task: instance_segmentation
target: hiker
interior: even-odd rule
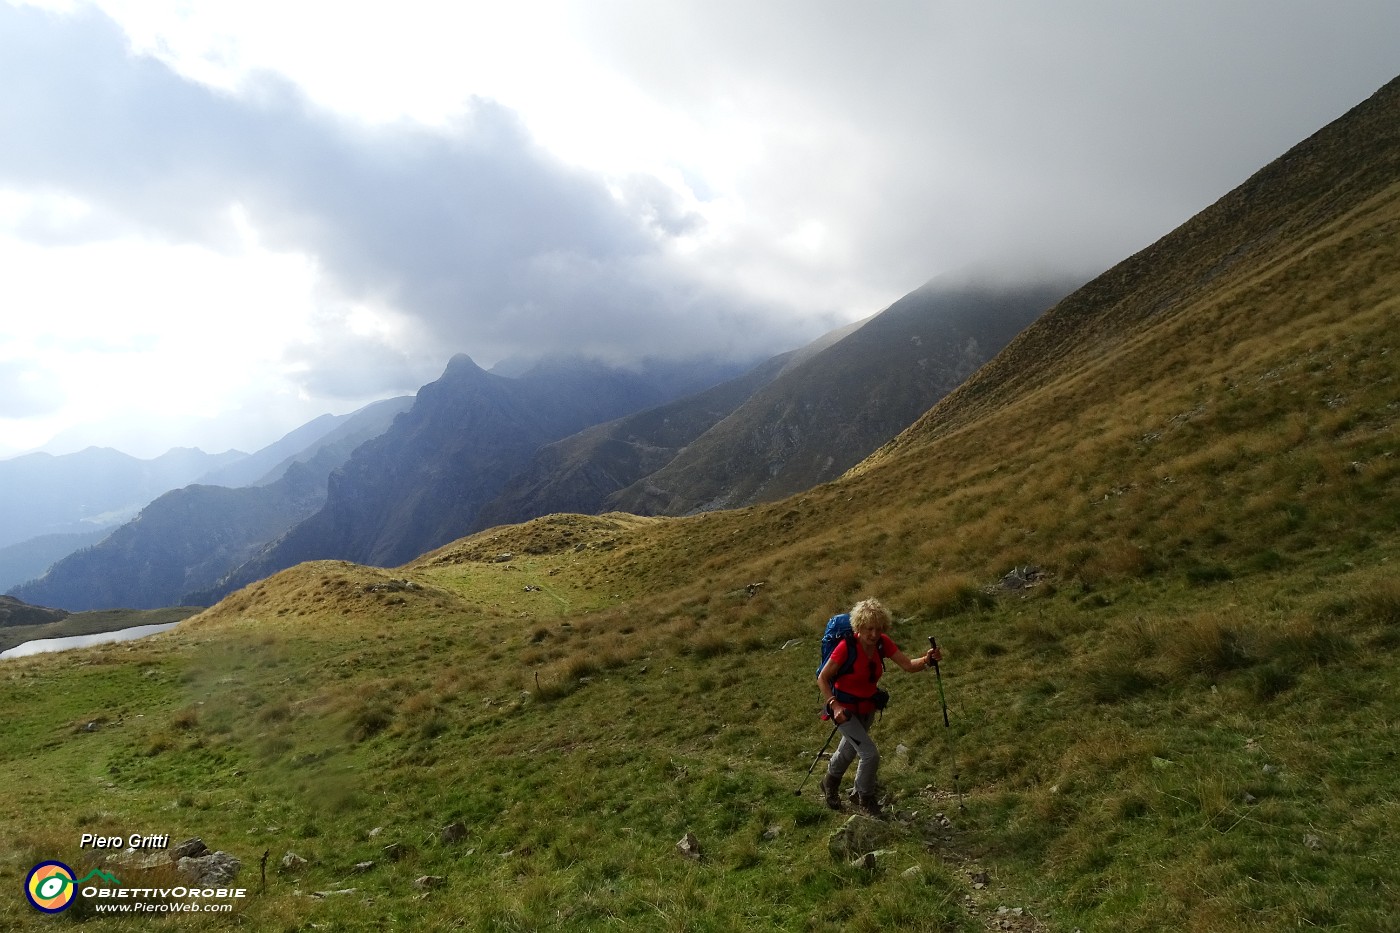
[[[890,611],[876,599],[865,599],[850,611],[850,624],[855,636],[838,642],[816,677],[828,712],[843,737],[831,759],[821,785],[828,807],[840,810],[839,787],[844,773],[857,755],[860,759],[855,780],[857,804],[875,817],[881,813],[877,796],[876,779],[879,763],[879,751],[868,732],[877,708],[882,710],[889,696],[877,687],[883,671],[883,659],[889,658],[909,673],[928,670],[942,655],[935,647],[914,661],[908,658],[885,632],[891,621]],[[852,664],[847,662],[850,648],[857,652]]]

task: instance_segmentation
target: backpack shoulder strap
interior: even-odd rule
[[[848,673],[854,669],[858,649],[857,638],[853,630],[848,630],[842,639],[846,648],[846,656],[838,672],[838,676]]]

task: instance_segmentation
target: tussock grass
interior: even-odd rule
[[[995,598],[986,590],[985,585],[965,577],[951,577],[923,582],[917,588],[899,593],[902,602],[913,607],[919,617],[931,621],[942,620],[969,613],[976,613],[991,610],[995,605]]]
[[[1325,616],[1350,617],[1364,624],[1379,626],[1400,626],[1400,580],[1386,579],[1372,582],[1353,595],[1348,595],[1324,607],[1322,611]]]
[[[1186,619],[1159,632],[1158,639],[1159,651],[1170,673],[1177,676],[1202,675],[1213,680],[1230,672],[1247,666],[1250,660],[1237,627],[1230,619],[1213,610]]]

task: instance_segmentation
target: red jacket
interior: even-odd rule
[[[841,641],[832,651],[829,660],[834,659],[839,670],[846,662],[848,644],[854,644],[856,651],[856,660],[851,670],[837,677],[832,686],[838,702],[860,715],[868,715],[876,711],[873,699],[880,678],[883,674],[883,659],[900,651],[888,634],[881,633],[876,652],[868,652],[857,638]]]

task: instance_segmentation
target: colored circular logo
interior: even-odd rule
[[[74,899],[76,891],[74,875],[72,871],[66,864],[55,861],[46,861],[35,866],[30,872],[26,880],[26,894],[31,904],[38,910],[48,913],[58,913],[69,907]]]

